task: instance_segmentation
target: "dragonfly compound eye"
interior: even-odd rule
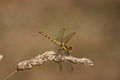
[[[69,49],[72,50],[72,47],[70,45]]]

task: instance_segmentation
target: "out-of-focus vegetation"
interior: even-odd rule
[[[57,33],[63,26],[60,25],[68,24],[70,26],[64,26],[66,29],[66,34],[70,32],[74,31],[77,33],[68,44],[73,46],[73,50],[71,54],[77,57],[86,57],[92,59],[94,63],[94,67],[86,67],[82,65],[74,65],[74,69],[73,73],[69,73],[65,67],[63,67],[63,71],[59,72],[57,65],[51,62],[47,64],[43,64],[41,67],[37,67],[31,70],[23,71],[24,72],[19,72],[10,79],[13,80],[119,80],[120,78],[120,22],[120,1],[118,0],[0,0],[0,51],[1,49],[3,56],[4,54],[4,58],[0,63],[0,80],[4,78],[10,73],[16,69],[16,67],[17,63],[23,60],[28,59],[37,55],[42,52],[43,52],[47,50],[53,50],[55,45],[50,41],[38,34],[38,31],[42,31],[47,33],[51,36],[55,38]]]
[[[0,54],[0,62],[2,60],[3,56],[4,55]]]

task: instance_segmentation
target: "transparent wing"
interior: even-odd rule
[[[69,72],[73,72],[73,66],[71,61],[66,61],[65,64],[66,62],[65,66],[66,64],[66,68]],[[69,55],[69,52],[66,52],[66,55]]]
[[[73,72],[73,66],[71,62],[69,60],[68,63],[67,63],[69,67],[69,72]]]
[[[60,63],[59,61],[58,66],[61,73],[62,67],[62,65],[66,66],[65,67],[66,70],[67,68],[67,71],[72,72],[73,72],[73,67],[72,62],[68,61],[64,62],[63,63],[63,65],[62,63],[61,61]],[[58,54],[62,55],[66,55],[64,56],[69,55],[69,52],[63,49],[59,49],[58,52]]]
[[[65,51],[66,52],[64,49],[60,49],[60,47],[57,52],[58,55],[65,55]],[[62,70],[62,62],[58,62],[58,66],[61,73]]]
[[[63,62],[62,64],[66,71],[72,73],[73,71],[73,64],[70,62],[68,61]]]
[[[65,28],[63,28],[58,32],[56,40],[61,41],[62,41],[65,30]]]
[[[62,71],[62,62],[59,62],[58,65],[60,72]]]
[[[62,28],[58,33],[56,39],[56,40],[61,41],[63,40],[63,36],[65,31],[65,28]],[[59,46],[55,46],[55,51],[56,51],[62,47]]]
[[[64,42],[66,43],[70,41],[69,40],[77,33],[73,32],[71,33],[64,38],[63,41]]]

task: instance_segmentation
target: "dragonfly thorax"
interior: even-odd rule
[[[61,45],[62,48],[67,51],[71,52],[72,48],[71,46],[69,47],[63,42]]]

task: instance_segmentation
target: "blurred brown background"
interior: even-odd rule
[[[4,56],[3,60],[0,63],[0,80],[4,78],[10,73],[16,69],[16,67],[17,63],[23,60],[28,59],[37,55],[47,50],[53,50],[55,45],[50,41],[38,34],[38,31],[42,31],[45,32],[51,36],[55,38],[57,32],[63,27],[67,28],[66,29],[66,34],[75,31],[77,34],[73,37],[69,43],[69,45],[72,45],[73,47],[72,55],[78,57],[86,57],[92,59],[94,63],[94,67],[86,67],[83,65],[74,65],[74,69],[73,73],[69,73],[66,69],[67,68],[63,67],[63,71],[60,73],[58,68],[56,64],[52,62],[46,63],[39,67],[35,67],[34,69],[25,71],[21,71],[16,74],[17,75],[12,76],[9,80],[120,80],[120,24],[120,0],[0,0],[0,51]],[[65,24],[67,24],[70,26],[64,26],[60,26]]]

